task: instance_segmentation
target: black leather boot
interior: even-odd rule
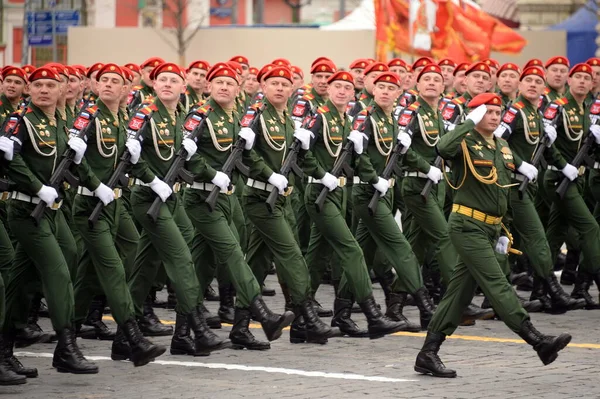
[[[220,300],[219,296],[215,291],[210,284],[209,284],[206,289],[204,295],[204,299],[208,301],[212,301],[215,302]]]
[[[522,307],[529,313],[539,312],[543,311],[543,306],[542,302],[538,299],[528,300],[527,298],[520,295],[518,293],[516,290],[514,290],[515,294],[520,302]]]
[[[303,317],[301,312],[300,307],[294,307],[293,309],[295,317],[290,327],[290,342],[294,344],[295,343],[302,343],[306,342],[306,324]],[[321,343],[325,344],[327,341],[326,339]]]
[[[571,335],[564,333],[556,337],[544,335],[535,329],[530,320],[525,320],[522,324],[518,335],[526,342],[532,346],[545,366],[556,360],[559,351],[565,348],[571,340]]]
[[[38,375],[38,370],[35,368],[24,367],[22,363],[14,356],[13,349],[14,341],[10,338],[10,334],[5,335],[0,333],[0,345],[2,348],[2,352],[0,355],[0,364],[3,360],[5,366],[11,371],[19,375],[24,376],[27,378],[36,378]],[[2,374],[0,371],[0,381],[2,378]]]
[[[403,323],[404,327],[399,331],[417,332],[421,331],[421,327],[418,325],[409,321],[403,314],[403,310],[406,303],[407,298],[408,294],[403,292],[398,293],[390,293],[386,302],[386,311],[385,315],[392,321],[397,321]]]
[[[280,282],[280,285],[285,302],[284,309],[287,311],[293,311],[297,315],[296,310],[300,311],[299,310],[299,308],[297,309],[292,305],[292,301],[291,296],[289,292],[289,289],[286,284]]]
[[[426,288],[421,286],[413,295],[414,299],[417,306],[420,312],[420,322],[422,330],[426,330],[432,317],[435,310],[435,306]]]
[[[15,346],[18,348],[26,347],[37,343],[50,341],[50,335],[40,330],[33,329],[31,325],[26,325],[24,328],[15,328]]]
[[[579,264],[580,256],[580,251],[573,250],[569,250],[565,258],[565,264],[562,271],[561,276],[560,283],[563,285],[574,285],[577,280],[577,269]]]
[[[234,296],[235,292],[234,288],[232,284],[223,284],[219,285],[219,289],[220,305],[218,310],[218,314],[219,318],[222,323],[233,324],[234,322]]]
[[[446,337],[444,334],[440,333],[428,332],[423,346],[416,359],[414,370],[419,373],[424,374],[431,375],[435,377],[450,378],[455,378],[457,375],[455,370],[447,369],[441,360],[438,355],[439,350]]]
[[[536,278],[541,280],[541,283],[548,294],[550,298],[551,306],[548,311],[549,313],[558,314],[566,312],[568,310],[582,309],[585,307],[586,303],[585,299],[575,299],[570,297],[563,289],[554,273],[550,273],[552,274],[544,279],[537,277]]]
[[[132,350],[124,334],[123,330],[118,326],[112,345],[111,352],[111,359],[115,361],[121,361],[130,359],[132,354]]]
[[[532,292],[530,297],[530,301],[539,300],[542,304],[542,311],[550,313],[563,313],[567,310],[562,311],[558,306],[556,309],[553,309],[552,302],[548,295],[547,286],[543,278],[542,278],[537,275],[533,275],[533,287]]]
[[[400,331],[404,331],[408,327],[408,323],[404,321],[395,321],[382,314],[381,310],[378,308],[373,295],[369,295],[366,299],[359,304],[368,322],[369,339],[374,339],[383,337],[385,335]]]
[[[103,313],[106,302],[106,296],[96,296],[92,301],[87,319],[83,324],[94,328],[93,332],[87,333],[79,331],[79,336],[83,339],[113,340],[115,336],[115,332],[107,327],[105,323],[102,320]]]
[[[334,302],[334,315],[331,322],[331,327],[338,327],[342,334],[351,337],[369,337],[369,331],[359,328],[357,324],[351,319],[351,309],[354,301],[350,300],[351,299],[336,298]]]
[[[196,351],[195,356],[208,356],[213,351],[224,348],[229,345],[229,341],[220,339],[217,335],[213,333],[206,323],[206,321],[201,309],[196,307],[187,315],[188,325],[194,333],[194,340]]]
[[[168,283],[170,284],[167,284],[167,302],[166,309],[173,310],[176,308],[177,304],[177,299],[175,291],[172,283]]]
[[[281,315],[273,313],[267,306],[261,296],[257,296],[250,305],[250,309],[256,320],[260,322],[264,332],[268,340],[271,341],[277,340],[281,335],[283,329],[291,324],[294,319],[294,313],[290,311],[286,311]]]
[[[333,333],[330,327],[325,324],[318,316],[313,306],[313,302],[309,297],[299,306],[306,326],[306,343],[317,343],[322,344],[326,343],[328,338],[332,336]]]
[[[262,284],[261,291],[262,296],[267,296],[271,297],[276,295],[276,293],[275,289],[266,287],[267,286],[263,285]]]
[[[200,304],[200,309],[207,324],[209,328],[214,329],[221,329],[222,327],[220,318],[218,315],[214,315],[208,310],[204,304]]]
[[[76,337],[74,332],[71,328],[66,328],[57,332],[58,342],[54,353],[52,365],[58,372],[78,374],[94,374],[98,373],[98,368],[94,363],[90,362],[84,357],[76,343]]]
[[[333,312],[332,310],[323,308],[321,304],[313,297],[311,299],[313,307],[316,313],[319,317],[331,317],[333,316]]]
[[[571,294],[571,297],[577,299],[585,299],[585,309],[589,310],[600,309],[600,304],[596,302],[589,292],[589,288],[590,288],[593,282],[593,277],[590,273],[579,270],[577,273],[577,277],[574,288]]]
[[[24,372],[19,373],[15,370],[14,363],[15,362],[19,365],[21,370],[24,370],[24,368],[18,360],[12,356],[12,347],[13,343],[11,341],[10,344],[11,357],[14,359],[12,364],[6,361],[10,359],[6,358],[7,351],[7,342],[0,342],[2,346],[2,350],[0,353],[0,385],[6,386],[9,385],[18,385],[26,383],[27,376]],[[31,377],[37,377],[37,369],[32,369],[35,370],[35,375]]]
[[[171,343],[170,350],[171,355],[189,355],[194,356],[196,352],[195,345],[194,341],[190,334],[190,331],[187,319],[185,315],[178,313],[176,315],[176,323]]]
[[[163,324],[155,313],[152,307],[152,301],[150,296],[144,301],[143,308],[143,316],[137,319],[138,325],[140,329],[145,336],[168,336],[172,335],[173,331],[172,326],[168,326]]]
[[[471,302],[463,312],[462,317],[461,323],[465,323],[469,321],[482,320],[486,320],[494,318],[495,312],[491,309],[484,309],[478,306]]]
[[[127,340],[131,348],[131,356],[130,358],[136,367],[143,366],[154,360],[157,357],[163,354],[166,350],[166,348],[162,346],[154,344],[145,338],[142,334],[135,320],[133,319],[128,319],[122,326],[123,333]]]
[[[239,308],[235,307],[235,317],[234,324],[229,336],[233,349],[243,349],[245,348],[251,350],[267,350],[271,348],[270,343],[257,340],[248,328],[251,316],[251,311],[248,309]]]
[[[27,323],[30,328],[34,331],[40,332],[43,336],[38,343],[47,343],[56,341],[56,335],[53,333],[45,333],[39,325],[38,322],[40,316],[40,312],[43,304],[41,294],[35,294],[32,301],[28,319]]]

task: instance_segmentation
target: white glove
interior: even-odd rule
[[[223,172],[217,171],[215,176],[214,177],[211,181],[213,184],[219,187],[221,192],[227,192],[231,181],[229,176]]]
[[[0,149],[4,154],[4,158],[9,161],[12,161],[14,154],[14,142],[8,138],[6,137],[0,137]]]
[[[73,160],[74,164],[80,164],[83,157],[87,148],[87,144],[82,139],[77,137],[74,137],[70,139],[69,138],[68,145],[75,153]]]
[[[321,183],[331,191],[335,190],[338,186],[338,179],[334,176],[331,174],[327,172],[321,179]]]
[[[517,169],[519,173],[520,173],[525,176],[531,181],[532,181],[536,180],[538,173],[538,169],[532,165],[526,162],[522,162],[521,166]]]
[[[600,126],[596,125],[592,125],[590,128],[590,130],[594,137],[597,144],[600,144]]]
[[[499,125],[495,130],[493,133],[495,137],[499,138],[503,138],[504,133],[506,130],[506,128],[501,125]]]
[[[549,147],[553,144],[557,137],[557,132],[554,126],[548,125],[544,126],[544,130],[548,138],[547,147]],[[595,126],[599,128],[599,133],[600,131],[600,126]],[[595,139],[598,140],[598,138]]]
[[[364,147],[364,141],[369,139],[368,138],[365,134],[360,132],[357,130],[352,130],[348,136],[348,140],[352,142],[354,145],[354,151],[359,155],[363,153]]]
[[[373,185],[374,188],[381,193],[381,196],[385,196],[389,188],[389,181],[380,177],[378,177],[378,182],[374,184]]]
[[[129,152],[131,156],[130,161],[132,164],[136,164],[139,160],[141,153],[141,145],[139,141],[134,139],[128,139],[125,145]]]
[[[155,177],[153,181],[149,184],[150,188],[161,198],[162,202],[166,202],[166,201],[172,193],[172,188],[167,185],[167,184],[157,177]]]
[[[495,247],[495,251],[500,254],[505,255],[508,253],[509,240],[508,237],[504,236],[500,236],[497,242]]]
[[[186,151],[188,155],[186,158],[186,161],[189,161],[194,154],[195,154],[197,150],[197,146],[195,142],[192,140],[188,138],[184,138],[182,141],[182,145]]]
[[[43,185],[41,189],[38,191],[36,195],[44,202],[45,202],[47,207],[51,208],[55,201],[58,197],[58,193],[57,192],[54,188],[49,186]]]
[[[301,128],[302,124],[300,121],[294,120],[294,125],[296,130],[297,129]]]
[[[572,181],[578,178],[578,169],[572,165],[568,164],[562,169],[562,173],[568,178]]]
[[[404,132],[403,132],[398,135],[397,140],[402,146],[401,154],[405,154],[408,150],[412,142],[411,136],[408,134]]]
[[[94,192],[95,196],[99,198],[105,206],[111,203],[115,198],[113,190],[112,190],[107,186],[105,184],[101,183]]]
[[[469,120],[473,121],[475,125],[479,124],[487,112],[487,108],[485,104],[482,104],[473,110],[467,115],[466,119]]]
[[[274,173],[269,177],[268,182],[269,183],[277,188],[279,192],[279,194],[284,194],[285,191],[288,185],[288,179],[284,176],[280,174],[276,173]]]
[[[244,139],[245,141],[244,149],[247,150],[251,150],[253,147],[255,140],[256,135],[251,128],[247,127],[242,127],[239,133],[239,137]]]
[[[434,166],[430,166],[430,170],[427,172],[427,176],[429,180],[431,180],[434,184],[438,184],[440,180],[441,180],[443,176],[442,171],[438,168]]]
[[[301,142],[301,148],[304,150],[309,150],[310,148],[310,140],[315,136],[312,132],[308,130],[303,128],[300,128],[295,130],[293,136]]]

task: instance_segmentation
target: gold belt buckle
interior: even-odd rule
[[[395,178],[390,178],[389,181],[389,187],[394,187],[395,185]]]
[[[114,188],[113,191],[115,199],[117,199],[121,197],[122,195],[122,189],[120,188]]]
[[[128,180],[127,187],[132,187],[135,183],[135,178],[131,177],[129,177]]]
[[[173,185],[173,191],[174,193],[178,193],[179,192],[181,188],[181,184],[178,182]]]
[[[0,200],[3,201],[4,201],[10,198],[11,192],[5,191],[0,194]]]
[[[292,186],[288,186],[284,192],[283,196],[285,197],[289,196],[293,192],[293,188],[295,187]]]
[[[346,185],[347,181],[346,177],[345,176],[341,176],[339,177],[338,178],[338,183],[339,187],[344,187]]]
[[[229,195],[228,196],[233,194],[235,191],[235,186],[232,186],[231,190],[227,190],[229,191],[225,192],[225,195]]]
[[[65,191],[70,189],[71,187],[71,186],[68,182],[64,181],[66,182],[63,182],[63,188]]]
[[[63,202],[62,200],[58,203],[54,202],[51,206],[52,211],[53,210],[57,210],[61,208]]]
[[[578,169],[578,176],[583,176],[585,174],[585,170],[586,170],[585,166],[580,166]]]

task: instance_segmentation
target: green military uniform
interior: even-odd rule
[[[473,98],[469,92],[465,90],[465,93],[461,96],[454,98],[449,102],[445,103],[442,109],[442,116],[444,120],[444,124],[447,131],[452,129],[452,127],[462,122],[466,116],[465,109],[468,105],[469,101]]]
[[[186,90],[186,92],[181,95],[181,101],[180,101],[183,108],[186,112],[189,112],[193,106],[199,103],[202,98],[202,96],[199,97],[196,92],[195,92],[191,86],[187,85]]]
[[[14,258],[14,251],[13,242],[10,237],[11,236],[8,223],[8,204],[9,192],[7,191],[0,194],[1,195],[0,202],[0,272],[3,276],[5,281],[8,281],[7,271],[11,268]],[[15,111],[13,106],[3,93],[0,97],[0,128],[8,116]]]
[[[368,92],[364,87],[357,96],[357,100],[353,108],[350,110],[349,115],[353,117],[357,115],[363,110],[371,105],[373,99],[373,95]]]

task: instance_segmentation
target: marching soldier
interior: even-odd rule
[[[563,97],[567,91],[567,82],[569,75],[570,64],[568,59],[561,56],[557,56],[549,59],[545,64],[547,87],[543,94],[543,104],[540,109],[545,110],[547,105],[553,101]]]
[[[381,74],[390,70],[387,65],[380,62],[374,62],[367,65],[363,72],[364,76],[364,88],[357,97],[357,101],[354,107],[347,113],[353,118],[363,110],[370,106],[374,95],[372,93],[375,79]]]
[[[301,124],[307,116],[312,116],[316,109],[324,104],[327,99],[327,90],[328,86],[327,81],[337,70],[336,66],[332,63],[328,61],[314,62],[310,70],[311,76],[311,82],[312,88],[310,93],[306,93],[302,96],[297,98],[293,104],[291,115],[292,119],[299,124]]]
[[[293,73],[294,83],[293,87],[295,92],[299,89],[304,85],[304,75],[303,71],[300,67],[296,66],[292,66],[291,69]]]
[[[186,78],[187,82],[186,91],[181,97],[181,103],[186,111],[190,111],[191,107],[205,99],[204,93],[207,85],[206,77],[210,66],[207,61],[198,60],[190,63],[186,71]]]
[[[141,72],[142,74],[140,66],[134,63],[128,63],[124,65],[124,68],[127,69],[132,72],[133,76],[133,78],[131,84],[132,86],[136,86],[140,85],[142,77]]]
[[[397,74],[402,82],[404,82],[407,76],[407,66],[406,62],[401,59],[397,58],[395,58],[388,62],[388,66],[390,71]]]
[[[481,288],[505,324],[535,349],[543,363],[547,365],[555,360],[558,352],[568,345],[572,337],[568,333],[556,337],[544,335],[534,328],[527,313],[522,307],[496,259],[495,252],[506,253],[510,244],[507,236],[501,236],[501,220],[507,209],[511,172],[522,165],[520,158],[513,155],[506,141],[494,137],[493,133],[500,123],[502,99],[495,93],[478,94],[468,105],[472,110],[463,123],[444,135],[437,144],[437,150],[444,159],[452,160],[453,179],[459,186],[454,197],[453,211],[449,220],[449,235],[460,257],[446,291],[431,321],[424,344],[416,359],[414,369],[419,373],[448,378],[456,378],[456,371],[446,368],[437,354],[446,336],[453,334],[460,322],[463,311],[471,301],[477,284]]]
[[[500,68],[500,66],[499,62],[494,59],[488,58],[482,61],[490,67],[491,75],[491,79],[490,84],[486,92],[495,92],[497,87],[497,82],[498,72]]]
[[[438,65],[441,69],[444,82],[444,92],[443,96],[445,97],[453,91],[454,85],[453,86],[455,71],[458,65],[452,59],[446,58],[439,61]]]
[[[587,60],[586,63],[591,66],[593,73],[593,87],[589,95],[589,103],[591,104],[596,99],[600,98],[600,58],[594,57]]]
[[[501,96],[503,103],[503,107],[507,109],[516,98],[519,91],[520,73],[520,69],[516,64],[510,63],[506,63],[499,68],[497,74],[497,78],[499,93],[497,93]]]
[[[257,78],[258,73],[258,69],[254,67],[249,68],[248,76],[245,82],[243,89],[245,93],[247,98],[253,99],[256,94],[260,88],[260,84]],[[294,78],[296,81],[296,77],[299,76],[298,73],[294,73]]]
[[[349,66],[349,71],[353,77],[355,85],[354,86],[355,92],[355,96],[354,100],[358,99],[362,90],[364,89],[364,71],[370,62],[365,59],[357,59],[352,62]]]
[[[152,71],[158,66],[164,63],[164,59],[157,57],[151,57],[145,61],[140,65],[141,71],[141,85],[137,86],[134,86],[131,95],[131,100],[129,104],[129,110],[132,111],[142,104],[153,99],[155,95],[152,78]],[[92,86],[95,84],[92,76],[89,77],[92,81]]]

